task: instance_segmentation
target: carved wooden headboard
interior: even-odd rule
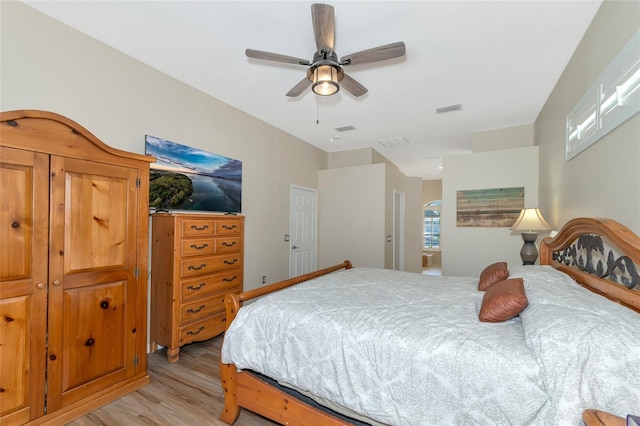
[[[611,219],[599,218],[576,218],[566,223],[554,238],[547,237],[541,242],[540,253],[540,263],[550,265],[572,276],[578,283],[595,292],[603,295],[640,313],[640,237],[623,225]]]

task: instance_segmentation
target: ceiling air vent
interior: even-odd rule
[[[453,105],[445,106],[436,108],[436,113],[439,114],[461,110],[461,104],[455,104]]]
[[[335,130],[339,132],[343,132],[348,131],[355,130],[355,127],[352,125],[346,125],[344,126],[335,128]]]
[[[390,138],[382,140],[378,140],[378,143],[383,147],[388,148],[409,145],[409,142],[406,137],[403,136],[399,137]]]

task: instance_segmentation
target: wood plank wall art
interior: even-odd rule
[[[513,187],[511,188],[497,188],[474,190],[463,190],[457,191],[457,209],[456,218],[458,227],[511,227],[524,206],[524,187]]]

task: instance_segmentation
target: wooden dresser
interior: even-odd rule
[[[176,362],[179,358],[180,347],[191,342],[209,339],[225,331],[225,315],[224,296],[229,293],[242,291],[243,279],[244,227],[244,217],[235,215],[191,214],[160,214],[152,214],[151,307],[151,350],[155,352],[159,345],[167,347],[168,362]]]

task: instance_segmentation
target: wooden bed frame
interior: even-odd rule
[[[640,313],[640,237],[621,224],[611,219],[577,218],[566,223],[554,238],[546,238],[541,242],[540,263],[549,265],[569,275],[585,288],[602,295]]]
[[[223,411],[220,416],[221,420],[232,425],[237,419],[242,407],[282,424],[302,425],[306,424],[315,425],[337,425],[346,426],[351,424],[338,419],[327,413],[298,400],[248,371],[238,371],[234,364],[220,363],[220,376],[225,398]],[[343,263],[246,292],[238,294],[229,294],[225,296],[226,318],[227,329],[235,317],[243,302],[271,293],[302,282],[342,269],[352,269],[352,263],[346,259]]]
[[[608,219],[577,218],[566,223],[554,238],[546,238],[541,242],[540,263],[551,266],[569,275],[579,283],[589,289],[640,313],[640,237],[618,222]],[[298,400],[250,372],[237,370],[234,364],[220,364],[220,373],[225,399],[221,420],[232,425],[238,418],[241,406],[281,424],[310,425],[347,425],[351,424]],[[299,283],[342,269],[352,269],[352,263],[348,260],[340,264],[240,294],[230,294],[225,297],[227,320],[227,329],[244,302]]]

